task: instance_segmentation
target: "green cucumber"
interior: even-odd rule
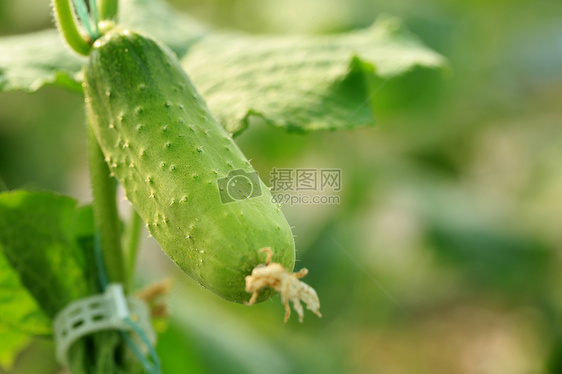
[[[294,268],[295,256],[294,242],[291,230],[279,206],[273,203],[271,194],[228,133],[212,117],[173,53],[167,48],[148,36],[127,30],[113,29],[95,42],[84,68],[84,91],[89,120],[111,171],[123,187],[127,196],[145,222],[151,234],[170,258],[184,271],[205,287],[227,300],[243,302],[250,296],[245,290],[245,277],[262,262],[259,250],[269,246],[275,253],[274,261],[281,264],[290,271]],[[261,293],[258,302],[270,297],[274,291]]]

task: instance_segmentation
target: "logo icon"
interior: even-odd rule
[[[226,178],[222,178],[217,180],[221,201],[224,205],[235,201],[248,199],[261,196],[262,193],[260,184],[260,180],[257,172],[246,172],[241,169],[237,169],[230,171]]]

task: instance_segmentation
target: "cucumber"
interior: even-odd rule
[[[128,198],[146,224],[150,233],[158,242],[167,255],[183,270],[203,286],[225,299],[241,303],[248,299],[249,294],[245,290],[245,279],[261,261],[259,249],[269,247],[275,254],[274,260],[290,270],[294,269],[295,249],[291,229],[278,205],[273,203],[271,194],[228,133],[214,119],[179,63],[173,52],[147,35],[117,28],[108,32],[94,43],[83,70],[85,99],[89,120],[112,173],[123,187]],[[263,301],[272,295],[274,290],[261,293],[258,301]]]

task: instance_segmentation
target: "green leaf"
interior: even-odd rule
[[[7,91],[20,90],[32,92],[48,84],[60,85],[75,90],[82,90],[79,83],[79,75],[81,59],[63,44],[57,30],[53,29],[30,34],[7,37],[0,39],[0,91]]]
[[[246,128],[252,116],[262,117],[269,124],[294,131],[331,130],[374,124],[374,119],[369,98],[385,81],[419,66],[427,68],[441,68],[445,62],[443,57],[426,47],[395,18],[381,16],[372,27],[344,34],[323,36],[264,36],[239,33],[212,33],[185,14],[176,11],[161,0],[123,0],[120,9],[120,22],[125,27],[149,33],[167,45],[182,58],[182,64],[219,122],[231,133],[238,134]],[[34,91],[46,84],[56,84],[80,91],[81,59],[64,46],[55,29],[38,33],[0,39],[0,90],[18,90]],[[375,75],[381,80],[375,83],[373,79]]]
[[[93,221],[90,208],[77,208],[77,202],[70,198],[42,192],[14,191],[0,194],[0,243],[4,254],[11,267],[17,272],[22,283],[38,303],[47,316],[52,317],[70,302],[95,292],[97,280],[91,252],[83,248],[91,248],[93,235]]]
[[[366,79],[374,73],[382,79],[391,79],[418,66],[433,68],[444,66],[444,58],[426,47],[395,18],[381,16],[370,28],[339,35],[323,36],[258,36],[243,34],[218,34],[210,35],[194,45],[182,60],[182,64],[219,122],[231,133],[238,133],[246,128],[251,116],[259,116],[272,125],[296,131],[333,130],[343,126],[347,128],[373,123],[373,115],[367,98],[378,87],[371,87]]]
[[[0,324],[0,367],[7,371],[11,370],[17,354],[30,344],[31,338],[25,334],[14,330],[4,325]]]
[[[19,276],[9,264],[3,254],[2,246],[0,242],[0,325],[4,325],[18,331],[36,335],[46,335],[51,333],[51,322],[45,315],[37,303],[22,284],[19,278]]]
[[[53,317],[70,302],[100,292],[95,260],[93,256],[94,234],[94,223],[91,207],[78,207],[77,202],[71,198],[43,192],[14,191],[0,194],[0,248],[10,266],[19,276],[21,282],[40,306],[47,317]],[[68,354],[70,367],[73,373],[140,373],[140,365],[135,359],[115,359],[115,357],[123,355],[121,338],[117,331],[103,331],[83,338],[73,344]],[[0,302],[0,317],[6,311],[18,310],[18,304],[5,306]],[[3,352],[0,348],[0,359],[4,358],[8,364],[13,357],[14,350]],[[16,339],[15,331],[10,330],[6,339]],[[0,331],[0,339],[5,338]]]

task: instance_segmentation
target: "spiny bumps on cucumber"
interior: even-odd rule
[[[214,120],[173,53],[163,45],[148,36],[127,30],[113,29],[94,43],[84,69],[84,89],[89,120],[111,171],[124,188],[126,195],[146,223],[149,230],[165,252],[178,266],[202,285],[224,298],[236,302],[246,301],[249,295],[245,290],[245,278],[263,260],[259,253],[260,248],[271,247],[275,254],[274,260],[290,270],[294,268],[295,255],[294,242],[290,228],[279,206],[272,202],[271,194],[227,132]],[[259,301],[271,297],[273,290],[262,294]],[[246,189],[247,199],[238,187],[241,182]]]

